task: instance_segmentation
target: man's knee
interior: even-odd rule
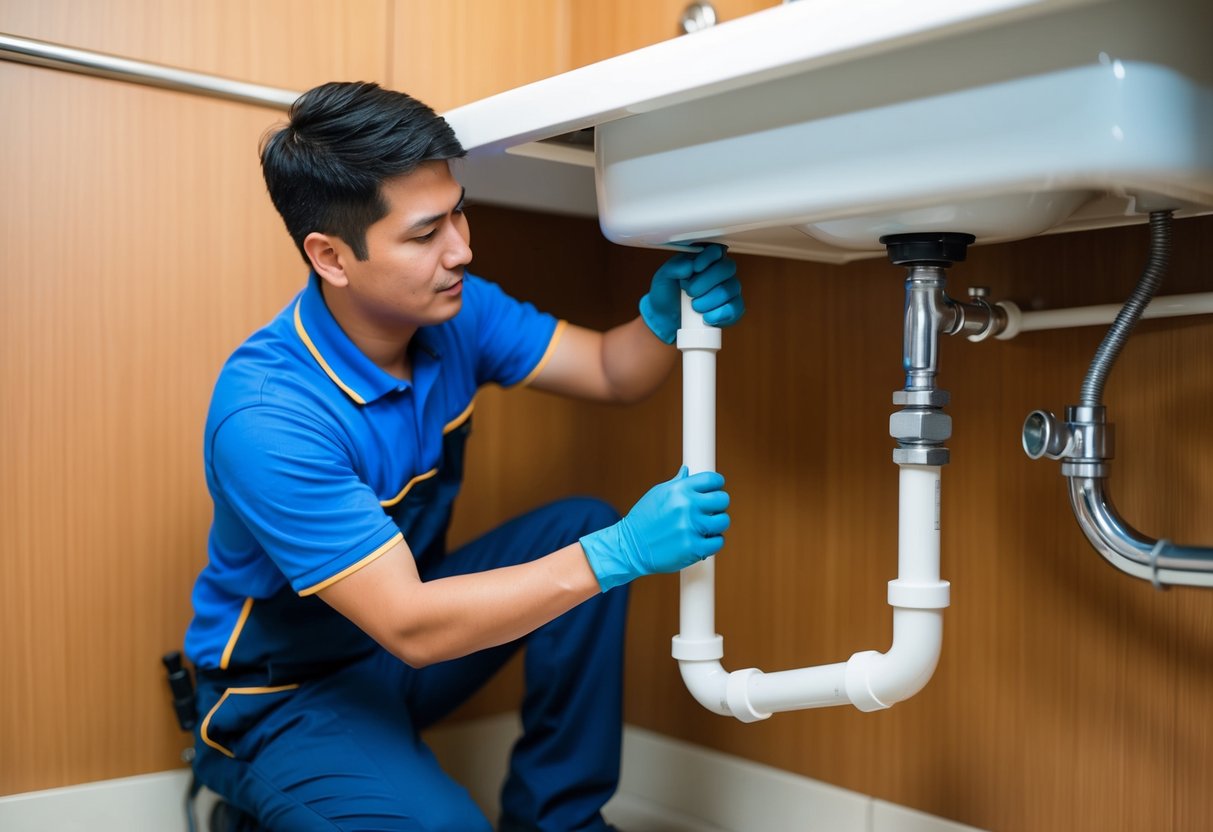
[[[618,522],[620,515],[611,505],[600,499],[589,497],[572,497],[558,502],[553,505],[567,519],[577,537],[599,530]]]

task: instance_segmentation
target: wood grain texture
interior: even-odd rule
[[[512,0],[504,3],[493,0],[392,0],[392,69],[389,84],[422,100],[439,112],[569,70],[568,55],[570,0]]]
[[[203,562],[210,509],[200,464],[202,429],[211,387],[222,362],[243,337],[279,311],[307,274],[264,193],[257,162],[258,139],[282,115],[274,111],[0,62],[0,93],[7,117],[0,119],[0,156],[6,191],[0,232],[7,263],[0,285],[0,380],[6,393],[0,401],[0,550],[0,793],[10,793],[159,770],[177,765],[186,740],[173,722],[159,656],[182,643],[193,578]],[[0,30],[297,89],[334,76],[383,77],[386,49],[383,2],[362,2],[358,18],[339,14],[332,2],[203,3],[126,0],[24,3],[2,0]],[[321,32],[311,21],[327,18],[334,23]]]
[[[588,2],[573,0],[571,19],[570,68],[589,64],[682,35],[681,21],[683,10],[689,5],[688,0],[614,0],[610,2]],[[779,4],[777,0],[715,0],[712,4],[716,11],[718,22],[725,22]]]
[[[593,3],[582,0],[449,0],[439,3],[422,0],[389,0],[393,32],[390,84],[421,99],[439,112],[682,34],[679,20],[686,2],[633,0]],[[718,0],[715,4],[720,21],[733,19],[777,4],[774,0]]]

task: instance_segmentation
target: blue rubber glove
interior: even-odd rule
[[[651,488],[618,523],[583,537],[580,541],[593,571],[603,592],[646,574],[675,572],[717,553],[723,546],[723,534],[731,522],[726,512],[730,496],[723,490],[724,480],[720,474],[709,471],[689,476],[685,465],[674,478]]]
[[[736,276],[736,263],[726,256],[726,247],[712,242],[697,254],[680,254],[673,257],[660,267],[653,277],[650,290],[640,301],[640,315],[657,337],[666,343],[673,344],[681,321],[681,302],[680,293],[684,288],[692,298],[692,308],[703,315],[706,324],[725,328],[740,319],[745,310],[740,284]]]

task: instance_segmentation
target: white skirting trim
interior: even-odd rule
[[[625,729],[622,778],[618,794],[604,810],[609,820],[628,832],[979,832],[975,829],[770,767],[629,726]],[[9,832],[128,832],[133,829],[185,832],[183,801],[189,780],[188,771],[177,770],[0,798],[0,828]],[[490,818],[496,818],[497,792],[507,770],[509,749],[519,732],[516,715],[508,714],[475,720],[431,731],[426,738],[447,770],[463,784]],[[198,803],[198,829],[203,831],[213,796],[204,792]]]
[[[7,832],[120,832],[124,830],[155,830],[159,832],[186,832],[184,802],[191,777],[186,769],[162,772],[13,795],[0,798],[0,830]],[[214,800],[214,795],[202,794],[197,801],[198,830],[206,830],[205,821]]]
[[[970,827],[777,769],[681,741],[634,726],[625,727],[620,791],[603,812],[611,822],[628,832],[981,832]],[[497,793],[507,771],[509,749],[520,730],[515,714],[503,714],[438,729],[425,737],[447,770],[468,787],[470,793],[491,818],[496,817]]]

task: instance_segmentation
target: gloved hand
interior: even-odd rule
[[[710,471],[688,476],[688,469],[684,465],[674,478],[651,488],[618,523],[583,537],[580,541],[603,592],[643,575],[678,571],[718,552],[723,546],[723,533],[731,522],[726,512],[730,496],[723,490],[724,480],[720,474]]]
[[[725,246],[711,242],[698,254],[680,254],[673,257],[660,267],[654,275],[649,292],[640,299],[640,314],[653,333],[665,343],[674,343],[681,319],[680,291],[685,289],[692,298],[692,309],[704,315],[705,324],[721,327],[729,326],[741,318],[745,309],[734,261],[727,258]]]

